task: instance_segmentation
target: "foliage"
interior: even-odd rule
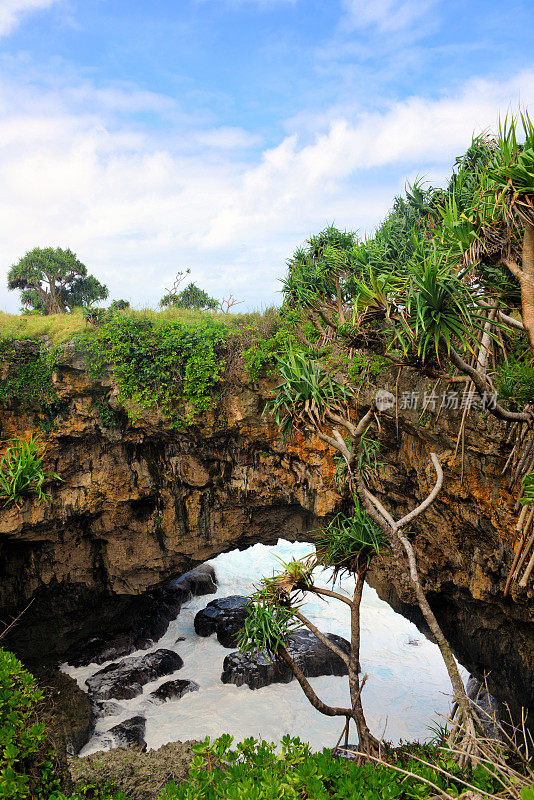
[[[473,310],[473,304],[471,295],[461,276],[455,273],[441,255],[433,253],[413,262],[411,266],[410,289],[407,297],[404,330],[399,329],[398,336],[406,351],[412,346],[423,360],[433,351],[438,358],[440,347],[443,341],[449,353],[451,345],[454,340],[472,352],[475,333],[480,327],[480,315]]]
[[[43,724],[37,721],[36,710],[43,697],[42,692],[36,688],[33,676],[26,671],[18,659],[11,653],[0,648],[0,797],[9,800],[48,800],[51,793],[59,789],[59,783],[54,773],[53,755],[48,748]]]
[[[534,364],[528,351],[522,346],[519,337],[514,336],[505,361],[498,365],[496,372],[496,382],[499,394],[503,399],[507,400],[520,407],[525,403],[530,402],[534,396]]]
[[[43,441],[37,437],[31,436],[28,440],[12,439],[0,460],[0,500],[4,502],[4,508],[12,503],[18,506],[25,497],[36,495],[38,504],[49,498],[41,489],[45,481],[60,480],[57,474],[43,468],[43,459],[45,446]]]
[[[339,410],[340,404],[346,402],[350,392],[327,372],[314,360],[303,353],[290,350],[285,357],[278,359],[278,368],[282,381],[277,388],[275,397],[266,404],[266,410],[272,413],[283,435],[292,433],[293,425],[301,426],[321,424],[327,411]]]
[[[160,307],[174,307],[183,309],[200,310],[216,310],[218,307],[218,301],[211,297],[203,290],[196,286],[194,283],[191,283],[178,293],[168,293],[160,300]]]
[[[24,307],[35,310],[45,315],[64,312],[78,306],[89,306],[96,302],[108,298],[108,289],[93,276],[87,274],[87,269],[70,249],[64,250],[60,248],[37,248],[30,251],[11,267],[8,274],[8,289],[13,290],[17,289],[21,291],[21,300]]]
[[[101,399],[93,401],[92,405],[98,415],[99,419],[103,426],[111,429],[120,427],[121,420],[121,416],[120,412],[111,406],[106,398],[101,398]]]
[[[45,337],[55,345],[59,344],[70,339],[76,334],[82,332],[87,327],[83,317],[83,309],[77,309],[70,314],[30,315],[23,314],[19,315],[9,314],[0,311],[0,326],[1,332],[0,347],[5,347],[5,340],[23,339],[39,339]]]
[[[260,590],[252,598],[247,608],[247,615],[238,639],[239,650],[243,653],[257,653],[262,652],[269,656],[274,656],[278,651],[280,644],[285,644],[290,633],[298,627],[298,623],[294,618],[291,610],[282,606],[272,603],[266,592]]]
[[[519,501],[524,505],[530,505],[534,504],[534,470],[526,475],[522,479],[522,484],[524,488],[524,492],[523,496]]]
[[[173,427],[179,427],[191,422],[195,415],[214,406],[216,401],[214,389],[220,381],[224,370],[223,345],[228,335],[228,327],[207,315],[198,324],[186,325],[163,318],[153,320],[147,316],[120,314],[113,317],[96,330],[79,338],[79,346],[85,354],[89,370],[96,375],[101,374],[106,365],[110,365],[118,384],[119,402],[129,404],[129,415],[136,416],[132,405],[143,409],[157,408],[167,417]]]
[[[0,396],[6,401],[15,400],[24,408],[36,406],[51,414],[54,410],[57,400],[54,385],[52,380],[57,352],[54,347],[47,347],[45,341],[37,342],[30,340],[18,340],[7,338],[0,340],[0,362],[6,365],[0,378]]]
[[[410,757],[410,752],[392,753],[392,761],[414,774],[408,778],[384,764],[376,765],[369,762],[361,764],[342,758],[334,758],[328,749],[313,754],[308,745],[287,735],[282,738],[279,752],[276,745],[250,737],[232,747],[233,737],[225,734],[212,742],[208,738],[193,748],[195,754],[187,781],[180,785],[169,783],[163,791],[160,800],[273,800],[278,797],[287,800],[328,800],[338,798],[346,800],[404,800],[421,800],[435,793],[435,789],[424,783],[421,778],[431,782],[445,793],[456,797],[463,791],[459,770],[436,749],[419,746],[418,753],[426,760],[431,760],[440,769],[448,765],[453,772],[445,776],[432,765],[428,766]],[[494,783],[482,769],[476,775],[470,775],[474,786],[486,791],[494,789]]]
[[[375,353],[364,353],[354,352],[348,361],[347,370],[349,378],[357,385],[363,386],[374,379],[390,367],[391,362],[387,359]]]
[[[317,559],[326,567],[334,567],[334,581],[339,572],[359,573],[365,571],[374,555],[379,554],[386,544],[385,536],[381,530],[367,514],[360,504],[357,498],[354,498],[354,508],[350,516],[340,513],[325,527],[319,536],[316,543]]]
[[[286,355],[289,350],[301,351],[305,349],[296,336],[296,329],[300,326],[304,328],[304,332],[313,345],[317,337],[317,333],[306,321],[301,314],[296,314],[286,308],[281,314],[278,310],[268,309],[266,313],[248,325],[238,327],[238,335],[243,353],[245,369],[252,380],[257,380],[266,372],[269,376],[275,371],[278,359]]]

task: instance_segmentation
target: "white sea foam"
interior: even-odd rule
[[[143,714],[147,721],[145,738],[151,750],[171,741],[215,737],[227,731],[238,740],[250,735],[278,742],[287,733],[300,737],[317,749],[334,744],[340,732],[341,720],[323,716],[309,705],[296,680],[289,684],[276,684],[254,691],[245,686],[223,685],[220,680],[224,657],[229,651],[218,643],[215,636],[201,638],[195,634],[193,624],[195,613],[216,597],[250,593],[260,576],[270,574],[279,567],[278,559],[297,558],[312,551],[311,545],[280,540],[276,546],[255,545],[245,551],[235,550],[212,560],[218,579],[218,594],[194,599],[184,606],[165,634],[151,649],[165,648],[176,650],[184,660],[184,667],[177,672],[146,685],[141,696],[119,702],[123,712],[98,720],[94,735],[82,751],[82,755],[112,746],[112,738],[105,733],[114,725],[134,715]],[[362,697],[371,730],[394,742],[428,738],[430,724],[448,711],[450,690],[447,676],[438,648],[419,633],[416,627],[379,599],[375,591],[365,586],[361,615],[361,670],[369,675]],[[335,599],[327,602],[313,598],[302,610],[323,631],[336,633],[349,638],[349,608]],[[163,682],[177,677],[195,680],[201,689],[157,706],[148,699],[148,694]],[[327,702],[342,706],[348,702],[348,678],[328,676],[310,679],[314,689]],[[86,678],[105,665],[92,665],[80,668],[64,665],[63,669],[76,679],[83,689]],[[341,588],[348,594],[353,591],[354,582],[344,578]],[[329,572],[316,576],[316,584],[326,586]]]

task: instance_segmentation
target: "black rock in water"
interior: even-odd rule
[[[92,709],[93,717],[96,719],[102,718],[119,714],[125,710],[123,706],[113,701],[97,701],[92,704]]]
[[[94,700],[123,699],[133,698],[141,693],[143,685],[162,676],[170,674],[183,666],[183,660],[177,653],[163,648],[143,656],[127,658],[120,662],[110,664],[86,680],[86,684]]]
[[[138,745],[146,749],[146,742],[144,738],[146,725],[146,719],[142,716],[134,716],[112,727],[109,732],[113,736],[116,747],[128,747],[134,745]]]
[[[215,571],[212,565],[208,564],[201,564],[178,578],[173,580],[166,584],[164,588],[166,592],[185,592],[188,596],[187,600],[194,596],[201,596],[217,592],[217,587]]]
[[[194,596],[201,596],[216,592],[217,588],[214,568],[208,564],[201,564],[178,578],[172,580],[160,587],[148,591],[136,597],[125,598],[115,616],[107,622],[112,632],[86,641],[71,650],[66,660],[74,666],[84,666],[92,662],[100,664],[110,660],[115,660],[137,649],[146,649],[163,636],[170,622],[178,616],[182,605]]]
[[[269,660],[264,653],[253,656],[232,652],[224,659],[221,679],[222,683],[232,683],[238,686],[246,684],[253,690],[275,683],[289,683],[294,676],[287,664]],[[319,640],[311,631],[303,630],[291,635],[287,650],[306,677],[314,677],[326,675],[342,676],[348,674],[348,668],[344,661]],[[346,639],[334,634],[328,633],[324,635],[346,655],[350,654],[350,644]]]
[[[206,637],[215,632],[218,640],[224,647],[233,648],[237,646],[239,632],[243,626],[247,613],[247,607],[250,602],[248,597],[234,595],[212,601],[202,610],[197,613],[194,620],[195,631],[200,636]]]
[[[163,683],[149,695],[150,699],[161,702],[165,702],[172,699],[179,699],[187,693],[199,690],[199,685],[193,681],[185,679],[177,679]]]

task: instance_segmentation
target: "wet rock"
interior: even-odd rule
[[[112,701],[97,701],[92,704],[93,718],[98,719],[119,714],[124,711],[124,707],[119,704]]]
[[[118,615],[118,620],[110,620],[106,626],[114,631],[104,636],[94,637],[72,648],[67,657],[68,663],[74,666],[84,666],[90,663],[102,663],[120,658],[138,649],[146,649],[164,635],[170,622],[177,617],[183,604],[195,596],[201,596],[216,592],[217,588],[214,567],[208,564],[202,564],[159,587],[155,588],[136,597],[125,599],[124,606]]]
[[[185,679],[176,679],[161,684],[157,689],[150,693],[149,698],[157,702],[165,702],[172,699],[179,699],[187,693],[199,690],[199,685],[193,681]]]
[[[128,699],[141,694],[143,685],[162,676],[170,674],[183,666],[183,661],[177,653],[163,648],[144,656],[127,658],[120,662],[110,664],[86,680],[86,684],[94,699],[103,700],[112,699]]]
[[[275,683],[287,683],[293,680],[293,674],[287,665],[270,660],[263,654],[252,656],[232,652],[224,659],[221,679],[222,683],[232,683],[238,686],[246,684],[253,690]],[[309,631],[298,631],[291,636],[288,651],[307,678],[328,675],[342,676],[349,672],[343,660],[321,642]],[[330,633],[324,634],[348,656],[351,644],[344,638]]]
[[[170,592],[175,591],[182,591],[189,592],[189,596],[201,596],[217,592],[217,587],[215,571],[212,565],[208,564],[201,564],[180,577],[166,584],[165,590]]]
[[[128,747],[136,745],[146,748],[146,743],[144,738],[146,725],[146,719],[139,715],[130,718],[112,727],[109,732],[113,737],[116,746],[121,747]]]
[[[485,734],[488,738],[496,739],[500,738],[500,732],[499,728],[500,722],[499,706],[497,700],[489,693],[485,684],[480,681],[471,674],[466,686],[466,693],[484,730]]]
[[[211,601],[204,609],[196,614],[194,621],[195,632],[200,636],[206,637],[215,632],[218,640],[224,647],[235,648],[238,643],[238,635],[245,621],[247,614],[247,609],[250,599],[242,596],[235,595]]]

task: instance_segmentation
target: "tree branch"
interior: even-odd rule
[[[281,658],[290,668],[293,674],[301,686],[305,695],[313,707],[324,715],[331,716],[339,716],[352,717],[352,709],[339,708],[326,705],[317,695],[302,671],[290,656],[285,646],[281,643],[278,648],[277,653]]]
[[[470,377],[478,390],[482,395],[489,392],[490,388],[485,379],[459,355],[459,354],[451,345],[450,350],[451,360],[456,367]],[[530,422],[532,419],[532,414],[528,412],[513,412],[505,409],[497,403],[493,408],[488,407],[488,411],[498,418],[505,420],[521,421]],[[446,345],[445,339],[441,341]]]
[[[443,473],[439,459],[435,453],[431,453],[430,457],[436,471],[436,482],[431,492],[422,503],[396,523],[395,522],[395,527],[399,529],[405,526],[422,513],[432,504],[439,493],[443,485]]]
[[[341,658],[348,667],[349,665],[349,657],[336,645],[330,640],[308,619],[300,612],[298,610],[294,610],[294,616],[302,622],[324,645]]]

